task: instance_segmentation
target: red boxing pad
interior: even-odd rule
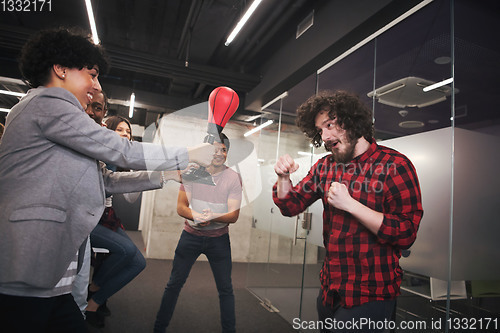
[[[209,97],[208,130],[209,133],[215,135],[221,133],[227,122],[236,111],[239,105],[239,98],[235,91],[228,87],[221,86],[223,87],[218,87],[212,91]]]

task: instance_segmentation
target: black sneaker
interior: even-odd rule
[[[104,316],[99,313],[96,311],[85,311],[86,321],[86,322],[92,326],[97,328],[101,328],[104,327]]]
[[[111,311],[110,310],[107,306],[107,301],[106,301],[101,305],[99,306],[97,312],[106,317],[111,315]]]

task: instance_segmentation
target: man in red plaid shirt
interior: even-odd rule
[[[336,328],[347,328],[342,324],[349,322],[349,331],[377,331],[378,323],[391,320],[395,312],[396,298],[400,293],[402,270],[399,264],[402,249],[408,249],[415,240],[419,224],[423,214],[419,183],[414,167],[408,158],[395,150],[378,145],[373,138],[373,124],[371,111],[355,96],[346,92],[340,91],[314,95],[298,108],[297,125],[318,148],[323,143],[329,154],[317,161],[303,180],[293,187],[289,175],[297,170],[298,164],[288,155],[281,156],[274,167],[278,178],[273,190],[273,200],[285,216],[293,216],[302,212],[316,200],[321,199],[324,207],[323,220],[323,237],[326,255],[320,275],[321,289],[318,299],[318,316],[324,324],[322,332],[329,332],[335,322],[339,323]],[[372,321],[372,326],[363,326],[367,319]]]

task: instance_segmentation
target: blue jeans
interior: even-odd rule
[[[157,315],[154,328],[154,332],[164,332],[170,321],[174,311],[179,294],[187,278],[194,263],[201,254],[206,254],[214,276],[219,295],[220,313],[222,332],[235,332],[235,304],[231,278],[232,262],[229,235],[225,234],[219,237],[205,237],[193,235],[185,231],[183,231],[176,249],[173,264],[171,275],[164,292],[160,308]]]
[[[396,299],[383,300],[379,301],[373,301],[349,308],[342,307],[340,303],[340,297],[336,294],[333,306],[325,306],[322,302],[322,291],[320,291],[317,302],[318,319],[324,323],[323,329],[320,329],[321,333],[340,332],[371,332],[389,332],[389,329],[384,329],[386,325],[380,325],[386,321],[395,321]],[[337,327],[332,327],[335,320]],[[370,323],[365,322],[369,319]]]
[[[123,229],[119,228],[115,231],[98,224],[95,229],[90,233],[92,247],[106,248],[110,251],[110,255],[104,260],[96,273],[93,277],[93,283],[101,288],[91,297],[95,302],[100,305],[104,303],[107,299],[121,289],[138,275],[146,267],[146,262],[143,256],[139,250]]]

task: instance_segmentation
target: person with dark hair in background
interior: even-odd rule
[[[351,331],[375,332],[375,328],[359,327],[361,318],[382,322],[393,319],[397,297],[400,293],[402,270],[399,264],[401,250],[409,248],[415,241],[419,224],[423,214],[420,187],[415,169],[408,158],[395,150],[378,145],[373,138],[373,122],[371,112],[355,95],[343,91],[323,92],[310,98],[298,108],[297,125],[317,147],[322,143],[330,153],[316,162],[305,177],[294,187],[289,175],[297,170],[298,165],[288,154],[279,158],[274,168],[279,178],[273,188],[273,200],[284,216],[293,216],[299,214],[318,199],[322,200],[324,208],[323,219],[323,238],[326,254],[320,276],[321,288],[317,304],[319,320],[324,323],[322,332],[330,332],[331,324],[335,321],[358,323]]]
[[[129,120],[121,116],[112,116],[110,117],[109,117],[105,120],[104,125],[109,129],[115,131],[118,135],[131,141],[133,140],[132,130],[132,126]]]
[[[98,76],[107,69],[107,61],[102,48],[93,44],[88,37],[63,29],[40,31],[27,41],[21,52],[20,65],[21,72],[32,88],[8,114],[0,148],[0,207],[0,318],[3,330],[10,332],[86,332],[86,326],[80,311],[70,293],[74,277],[80,267],[88,235],[97,223],[104,209],[105,190],[110,193],[133,192],[140,181],[144,187],[160,188],[163,183],[160,171],[145,173],[139,180],[114,182],[99,166],[98,160],[137,170],[173,170],[184,169],[190,160],[206,166],[211,162],[214,148],[206,144],[194,148],[166,147],[129,141],[98,125],[85,114],[85,109],[101,89]]]
[[[220,313],[222,332],[235,332],[235,304],[231,276],[232,265],[230,241],[228,231],[229,224],[237,222],[239,215],[242,193],[242,185],[240,175],[225,165],[230,144],[226,135],[220,133],[220,138],[215,142],[216,152],[210,165],[206,169],[212,176],[215,186],[195,183],[185,183],[180,187],[177,205],[177,213],[186,220],[180,239],[176,248],[171,275],[164,292],[154,327],[154,333],[164,333],[170,322],[181,290],[187,278],[194,263],[201,254],[205,254],[211,267],[219,294]]]
[[[104,327],[104,317],[112,314],[106,304],[108,299],[136,277],[146,266],[146,261],[140,251],[125,231],[112,206],[112,196],[106,196],[105,210],[97,226],[91,231],[90,238],[92,247],[103,248],[109,250],[109,255],[99,263],[99,267],[95,271],[88,292],[88,305],[86,309],[86,321],[93,326]],[[105,126],[127,140],[132,140],[132,130],[130,122],[121,116],[111,116],[105,120]],[[175,170],[164,176],[169,179],[174,179],[180,182],[180,177]],[[141,172],[127,172],[120,168],[118,174],[127,175],[133,175]],[[128,199],[133,202],[137,198],[137,193],[126,193],[125,196],[132,195],[135,199]],[[112,165],[106,165],[107,170],[117,171],[116,167]],[[99,122],[98,116],[94,119]],[[138,192],[143,189],[137,188]],[[108,104],[104,102],[99,104]]]
[[[87,107],[85,111],[98,125],[105,126],[103,120],[106,115],[108,108],[108,98],[104,91],[100,90],[102,91],[94,97],[92,101]]]
[[[105,210],[98,224],[91,233],[92,244],[89,243],[82,266],[73,283],[72,294],[87,322],[94,327],[104,327],[104,317],[111,315],[111,312],[107,306],[107,299],[122,288],[143,270],[145,266],[145,260],[140,252],[124,230],[112,207],[112,196],[107,194],[106,197]],[[96,123],[116,132],[120,136],[130,140],[132,136],[131,123],[126,119],[119,116],[111,116],[103,123],[108,107],[108,99],[105,93],[102,91],[95,94],[91,104],[89,104],[85,111]],[[95,254],[100,257],[94,270],[95,280],[89,285],[91,246],[110,251],[111,257],[109,261],[101,260],[103,256],[109,258],[110,254]],[[116,166],[110,164],[106,165],[101,162],[101,169],[113,171],[109,176],[119,179],[129,178],[130,179],[137,178],[143,171],[124,173],[126,172],[117,172]],[[173,180],[180,182],[179,171],[164,171],[164,181]],[[139,192],[132,193],[122,193],[129,202],[133,202],[138,198]],[[143,188],[139,182],[136,191],[148,190],[151,188]],[[121,167],[118,171],[124,171]],[[104,286],[103,290],[99,286]]]
[[[90,278],[91,252],[90,236],[89,235],[87,242],[84,256],[81,267],[73,282],[72,291],[72,296],[80,309],[85,319],[88,319],[85,312],[87,308],[88,302],[87,303],[89,282]],[[106,114],[108,107],[108,99],[103,90],[102,92],[95,93],[91,103],[87,105],[85,111],[98,125],[105,126],[103,119]],[[92,313],[89,317],[88,321],[99,322],[99,326],[103,324],[104,320],[98,320],[97,314],[92,319]],[[100,162],[101,168],[105,168],[105,164]],[[102,309],[106,309],[105,305]]]

